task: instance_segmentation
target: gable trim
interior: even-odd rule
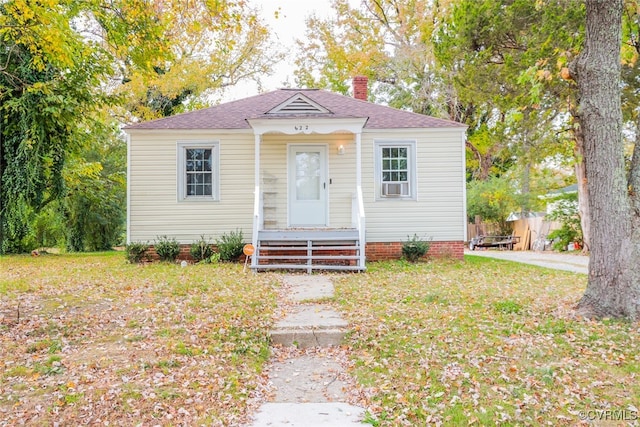
[[[313,101],[309,98],[301,93],[298,93],[267,112],[266,115],[306,114],[331,114],[331,111],[330,111],[321,105]]]

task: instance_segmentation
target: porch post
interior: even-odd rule
[[[261,139],[261,134],[256,133],[254,136],[254,154],[255,158],[254,163],[254,187],[259,189],[260,183],[260,161]]]
[[[361,147],[361,132],[355,133],[356,139],[356,186],[361,189],[362,179],[361,175],[362,173],[361,148]]]

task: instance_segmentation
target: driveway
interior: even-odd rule
[[[552,252],[519,251],[497,250],[477,250],[473,251],[465,250],[465,255],[489,257],[535,265],[553,269],[563,270],[580,273],[588,274],[588,267],[589,257],[581,255],[567,254]]]

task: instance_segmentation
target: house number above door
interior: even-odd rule
[[[300,124],[298,125],[294,125],[294,130],[297,131],[308,131],[310,130],[310,126],[307,124]]]

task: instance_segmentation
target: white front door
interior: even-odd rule
[[[327,226],[327,145],[289,145],[288,181],[289,191],[289,225],[293,227],[299,226],[310,227]]]

